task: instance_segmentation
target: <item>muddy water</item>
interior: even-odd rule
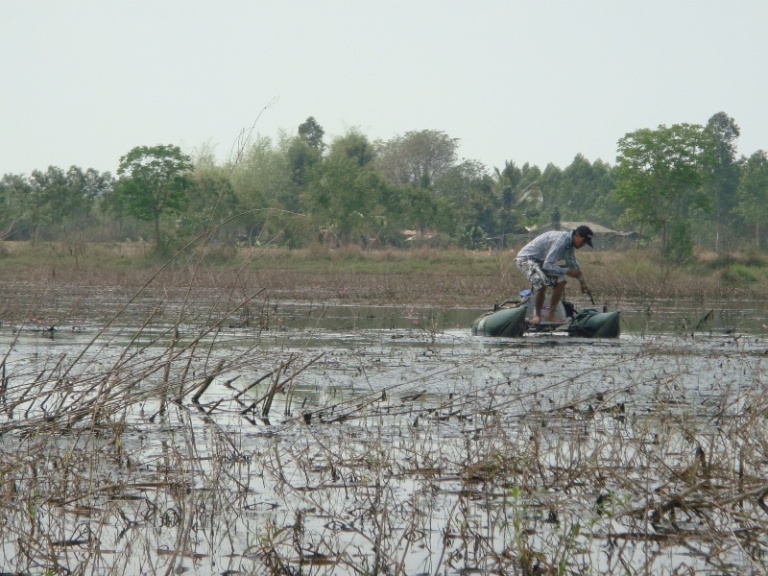
[[[622,331],[626,334],[670,333],[675,334],[739,332],[743,333],[762,334],[768,330],[768,308],[764,302],[750,301],[724,302],[706,302],[654,300],[616,303],[597,302],[595,308],[612,310],[619,309],[622,313]],[[429,331],[434,330],[459,329],[471,326],[474,319],[485,310],[480,308],[464,308],[409,306],[372,306],[312,305],[288,302],[275,304],[267,311],[272,327],[289,327],[294,328],[315,327],[343,331],[371,329],[415,328]],[[581,303],[580,307],[593,307],[588,303]]]
[[[573,573],[750,573],[764,569],[768,447],[765,431],[767,345],[756,313],[737,310],[636,305],[624,315],[624,334],[617,340],[579,340],[557,335],[506,339],[471,338],[468,327],[479,311],[394,307],[339,307],[273,303],[254,313],[218,317],[167,311],[142,325],[116,323],[105,329],[84,323],[50,333],[33,326],[3,326],[0,342],[5,355],[0,423],[3,570],[21,572],[244,574],[428,574],[541,573],[561,567]]]

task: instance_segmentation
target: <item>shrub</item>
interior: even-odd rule
[[[744,265],[740,264],[734,264],[722,271],[721,276],[724,283],[732,285],[744,283],[754,283],[758,281],[758,277],[755,271]]]

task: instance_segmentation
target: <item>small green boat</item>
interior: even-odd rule
[[[599,310],[595,308],[583,309],[577,312],[572,304],[560,302],[555,313],[556,322],[541,322],[532,326],[530,321],[533,316],[533,301],[531,297],[526,297],[519,301],[506,302],[485,313],[476,319],[472,325],[472,334],[477,336],[496,337],[519,337],[529,333],[564,333],[569,336],[587,338],[618,338],[621,332],[619,311]],[[548,304],[548,298],[545,304],[545,311]]]
[[[503,305],[493,311],[487,312],[474,321],[472,328],[472,334],[482,336],[507,337],[518,337],[523,335],[528,329],[529,324],[526,318],[528,308],[525,304],[512,307],[506,307]]]

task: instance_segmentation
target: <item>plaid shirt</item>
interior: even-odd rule
[[[545,273],[556,276],[564,276],[567,269],[580,269],[575,256],[575,248],[573,244],[573,231],[552,231],[541,234],[521,249],[517,256],[517,260],[533,260],[537,262]],[[565,259],[565,267],[559,266],[556,262]]]

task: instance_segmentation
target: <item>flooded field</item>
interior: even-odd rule
[[[0,341],[3,356],[0,407],[0,552],[2,572],[30,574],[378,574],[427,575],[514,574],[764,574],[768,539],[767,344],[760,305],[719,306],[625,303],[621,339],[583,340],[553,334],[501,340],[472,337],[468,327],[481,310],[388,306],[345,306],[259,301],[221,302],[214,297],[194,304],[159,294],[124,308],[119,294],[87,299],[51,299],[56,307],[29,321],[3,322]]]

